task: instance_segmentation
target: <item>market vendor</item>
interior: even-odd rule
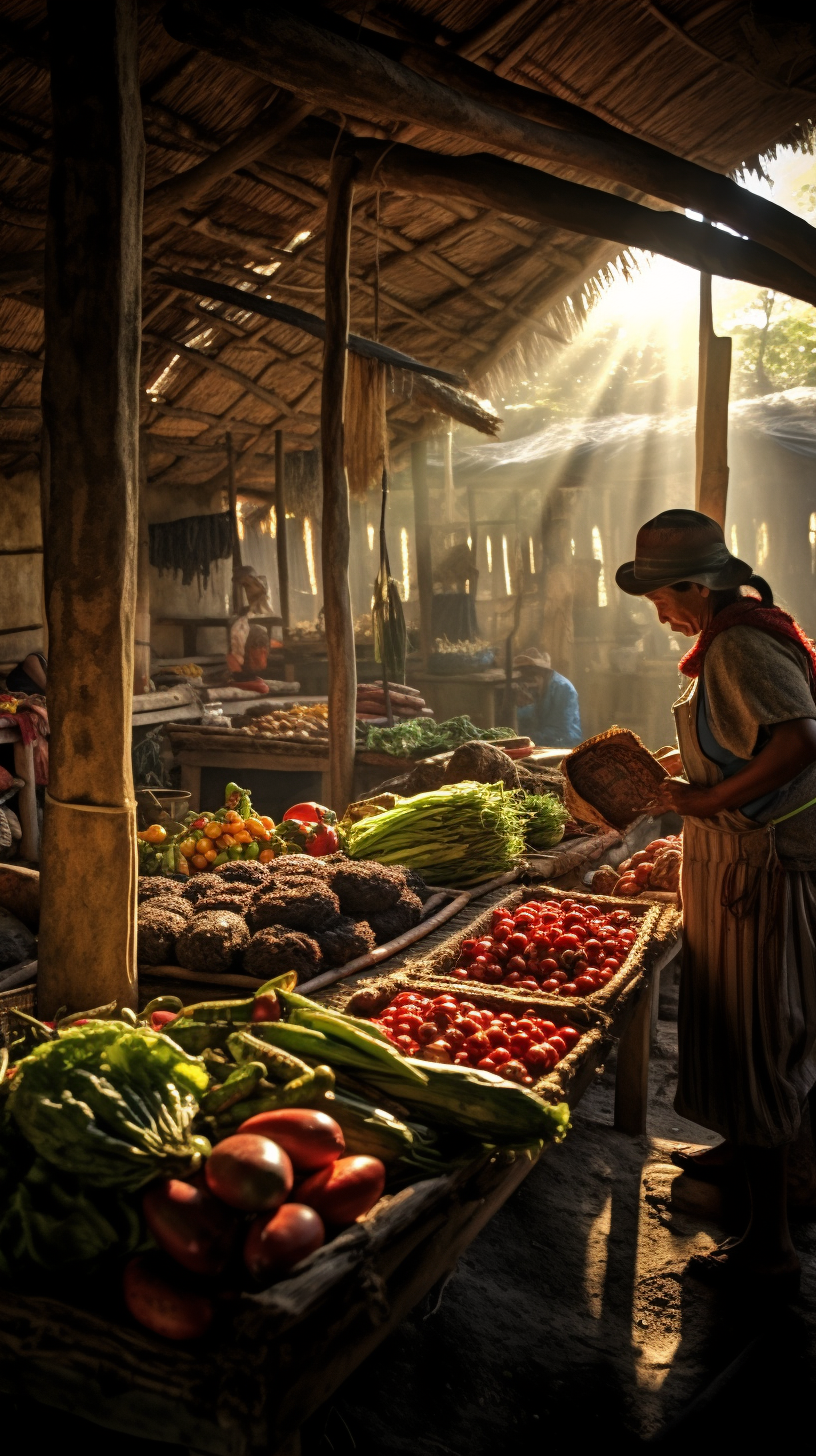
[[[676,1111],[727,1140],[712,1150],[686,1151],[675,1160],[693,1172],[695,1159],[721,1165],[730,1160],[744,1169],[751,1195],[751,1217],[744,1235],[691,1260],[688,1271],[712,1283],[738,1283],[788,1294],[798,1288],[799,1264],[787,1227],[786,1154],[798,1135],[803,1108],[816,1079],[816,655],[794,618],[776,606],[767,583],[727,550],[721,526],[699,512],[670,509],[645,524],[638,533],[635,558],[618,569],[616,583],[627,594],[646,597],[674,632],[698,639],[679,665],[690,682],[673,708],[685,777],[664,780],[654,810],[674,810],[684,816],[682,885],[684,953],[679,1012],[679,1069]]]
[[[28,695],[45,694],[47,679],[47,659],[42,652],[35,652],[28,655],[6,675],[6,692],[21,693]]]
[[[518,731],[530,737],[537,746],[569,748],[581,743],[582,735],[578,695],[574,686],[566,677],[553,670],[550,655],[535,648],[530,648],[514,658],[514,668],[518,670],[520,678],[516,685]]]

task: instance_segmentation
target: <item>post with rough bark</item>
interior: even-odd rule
[[[732,339],[714,334],[712,307],[712,279],[709,273],[700,273],[699,365],[696,434],[696,474],[695,489],[696,509],[714,519],[724,528],[725,522],[729,471],[727,449],[728,419]]]
[[[348,483],[344,458],[344,408],[349,310],[349,263],[355,160],[341,153],[333,159],[326,215],[325,277],[325,333],[321,409],[321,435],[323,480],[322,555],[325,625],[328,659],[329,741],[331,807],[341,814],[353,796],[356,713],[356,664],[348,570],[350,538]]]
[[[137,11],[135,0],[86,0],[80,28],[73,7],[50,0],[48,18],[52,63],[53,169],[49,192],[44,293],[46,344],[42,402],[51,451],[49,514],[44,563],[50,643],[48,698],[51,729],[50,782],[46,800],[42,856],[38,994],[40,1014],[49,1018],[63,1004],[72,1011],[116,1000],[120,1006],[136,1004],[136,828],[130,753],[138,486],[138,377],[140,350],[143,139],[138,82]]]
[[[432,614],[433,580],[429,492],[427,474],[427,443],[424,438],[411,443],[411,463],[414,504],[417,576],[420,618],[420,644],[425,667],[432,649]]]
[[[232,433],[228,432],[226,436],[228,472],[228,497],[232,542],[232,609],[237,616],[244,608],[243,593],[240,579],[242,568],[242,559],[238,513],[235,451]]]
[[[285,455],[283,430],[275,430],[275,491],[276,541],[280,612],[284,634],[291,626],[290,617],[288,548],[286,529]]]
[[[135,696],[149,692],[151,665],[150,635],[151,631],[150,604],[149,556],[149,529],[147,517],[147,452],[149,445],[144,431],[140,437],[139,462],[139,484],[137,530],[137,568],[136,607],[134,621],[134,675],[133,690]]]

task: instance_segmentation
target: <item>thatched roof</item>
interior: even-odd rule
[[[324,220],[329,158],[342,124],[336,112],[312,110],[253,74],[171,38],[156,4],[140,5],[142,100],[147,147],[142,420],[150,441],[149,476],[166,484],[225,481],[225,433],[235,437],[239,483],[257,488],[273,479],[274,429],[284,430],[287,450],[312,448],[318,439],[321,341],[286,323],[182,290],[165,282],[169,268],[322,314]],[[808,145],[816,106],[816,45],[811,26],[777,23],[771,4],[595,0],[591,6],[529,0],[499,5],[493,0],[383,0],[331,0],[331,10],[386,35],[435,43],[495,74],[579,105],[605,122],[721,173],[759,165],[759,158],[781,144]],[[352,245],[352,328],[439,369],[468,376],[477,394],[487,393],[499,373],[527,364],[524,353],[562,350],[612,269],[630,266],[625,247],[457,201],[432,200],[378,189],[376,181],[357,190]],[[49,88],[46,9],[42,0],[7,0],[0,26],[0,253],[4,259],[0,304],[0,466],[9,474],[34,463],[40,432],[39,398],[43,332],[40,283],[49,165]],[[279,122],[277,142],[221,178],[185,207],[161,211],[159,187],[239,139],[261,114],[261,127]],[[459,154],[482,150],[461,137],[347,114],[341,120],[347,134],[405,141],[423,149]],[[429,392],[395,369],[390,417],[393,441],[406,441],[422,429]],[[547,171],[631,198],[631,189],[552,164]]]

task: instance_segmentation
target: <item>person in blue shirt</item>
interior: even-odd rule
[[[572,748],[582,741],[582,734],[578,694],[573,684],[564,676],[552,669],[550,655],[531,647],[514,658],[514,667],[520,671],[521,679],[516,685],[518,701],[517,722],[519,733],[529,736],[538,747]]]

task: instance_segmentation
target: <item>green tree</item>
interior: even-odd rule
[[[734,359],[732,371],[732,394],[736,397],[765,394],[801,386],[816,386],[816,311],[808,306],[763,289],[742,315],[740,320],[724,330],[731,333],[734,341]]]

